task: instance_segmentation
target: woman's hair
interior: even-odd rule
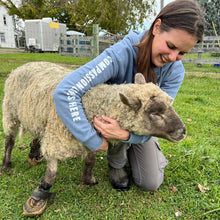
[[[153,32],[153,28],[155,23],[157,19],[161,19],[160,31],[162,32],[166,31],[167,32],[172,28],[184,30],[196,37],[198,39],[198,43],[202,41],[204,29],[204,22],[205,24],[203,13],[199,5],[196,1],[192,0],[177,0],[172,2],[164,7],[157,16],[152,24],[150,28],[146,33],[141,40],[141,42],[133,46],[139,47],[137,58],[137,66],[138,72],[143,73],[147,82],[152,82],[156,84],[157,82],[157,77],[155,72],[153,63],[151,61],[152,45],[153,37],[154,39]]]

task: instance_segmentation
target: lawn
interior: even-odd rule
[[[220,180],[219,176],[220,172],[219,162],[220,148],[220,106],[219,102],[220,92],[220,78],[216,75],[200,75],[186,74],[183,84],[174,102],[174,107],[181,117],[187,127],[187,136],[181,143],[171,143],[165,140],[160,139],[160,143],[163,152],[169,161],[169,165],[165,168],[165,180],[157,192],[147,192],[139,188],[133,183],[131,189],[127,192],[118,192],[113,189],[109,182],[106,153],[99,153],[97,156],[97,161],[94,171],[94,175],[100,183],[92,188],[81,184],[80,179],[82,171],[83,161],[78,158],[59,162],[57,178],[50,192],[56,192],[56,196],[54,200],[49,200],[45,213],[34,219],[78,219],[161,219],[220,219]],[[46,168],[46,160],[36,166],[29,166],[26,160],[29,150],[29,144],[32,138],[28,135],[22,140],[17,140],[14,148],[12,157],[13,169],[6,173],[0,176],[0,219],[32,219],[30,218],[24,218],[22,214],[22,207],[33,191],[37,186],[40,179],[44,176]],[[46,57],[39,55],[38,59],[70,64],[80,65],[89,61],[88,58],[76,60],[80,58],[72,58],[71,64],[71,57],[54,58],[55,54]],[[0,111],[0,161],[2,160],[4,152],[4,135],[2,125],[2,115]],[[3,91],[4,83],[6,78],[5,73],[12,67],[8,67],[8,70],[1,74],[0,81],[0,105],[3,99]],[[24,62],[28,62],[27,57],[19,58],[15,62],[15,57],[11,55],[11,59],[7,58],[10,64],[17,66]],[[19,149],[24,143],[28,147],[24,149]],[[4,56],[0,57],[0,62],[2,62]]]
[[[62,55],[55,53],[21,53],[13,54],[15,53],[1,54],[0,52],[0,64],[1,68],[0,73],[2,75],[8,74],[11,70],[23,64],[28,62],[39,61],[45,61],[63,64],[72,66],[77,67],[91,60],[91,58],[85,57],[60,56]]]

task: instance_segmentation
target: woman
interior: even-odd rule
[[[135,73],[140,72],[144,74],[147,82],[157,83],[161,89],[168,93],[174,99],[184,78],[184,69],[181,60],[185,53],[189,52],[196,44],[202,40],[204,28],[204,19],[199,6],[194,0],[177,0],[164,7],[158,15],[148,31],[139,34],[132,31],[120,42],[107,49],[100,55],[90,62],[76,70],[62,80],[56,89],[54,95],[54,99],[58,115],[69,130],[75,137],[91,150],[100,152],[108,149],[108,159],[110,180],[113,187],[118,190],[128,190],[130,186],[128,176],[124,168],[128,159],[131,169],[134,182],[145,190],[154,191],[162,184],[164,175],[164,169],[168,162],[161,152],[157,138],[145,136],[139,136],[121,128],[118,122],[106,116],[101,116],[105,123],[102,122],[95,117],[94,122],[95,129],[89,124],[84,113],[81,102],[81,96],[92,87],[100,83],[118,84],[134,82],[134,77]],[[107,138],[114,138],[122,141],[119,147],[114,148],[108,145]],[[74,99],[78,110],[72,114],[69,109],[69,103]],[[102,138],[97,135],[96,130],[102,134]]]

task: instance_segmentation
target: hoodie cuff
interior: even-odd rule
[[[135,144],[140,144],[148,141],[151,137],[152,136],[137,135],[131,132],[130,133],[130,137],[129,139],[125,141],[126,140],[121,140],[121,142]]]

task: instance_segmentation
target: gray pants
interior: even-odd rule
[[[120,169],[125,166],[128,158],[128,160],[131,168],[132,174],[133,179],[136,184],[142,188],[148,191],[153,191],[157,190],[162,183],[164,178],[164,168],[167,166],[168,162],[164,155],[162,153],[157,138],[153,137],[149,141],[142,144],[132,144],[122,143],[117,146],[109,146],[108,153],[107,157],[109,165],[116,169]]]

